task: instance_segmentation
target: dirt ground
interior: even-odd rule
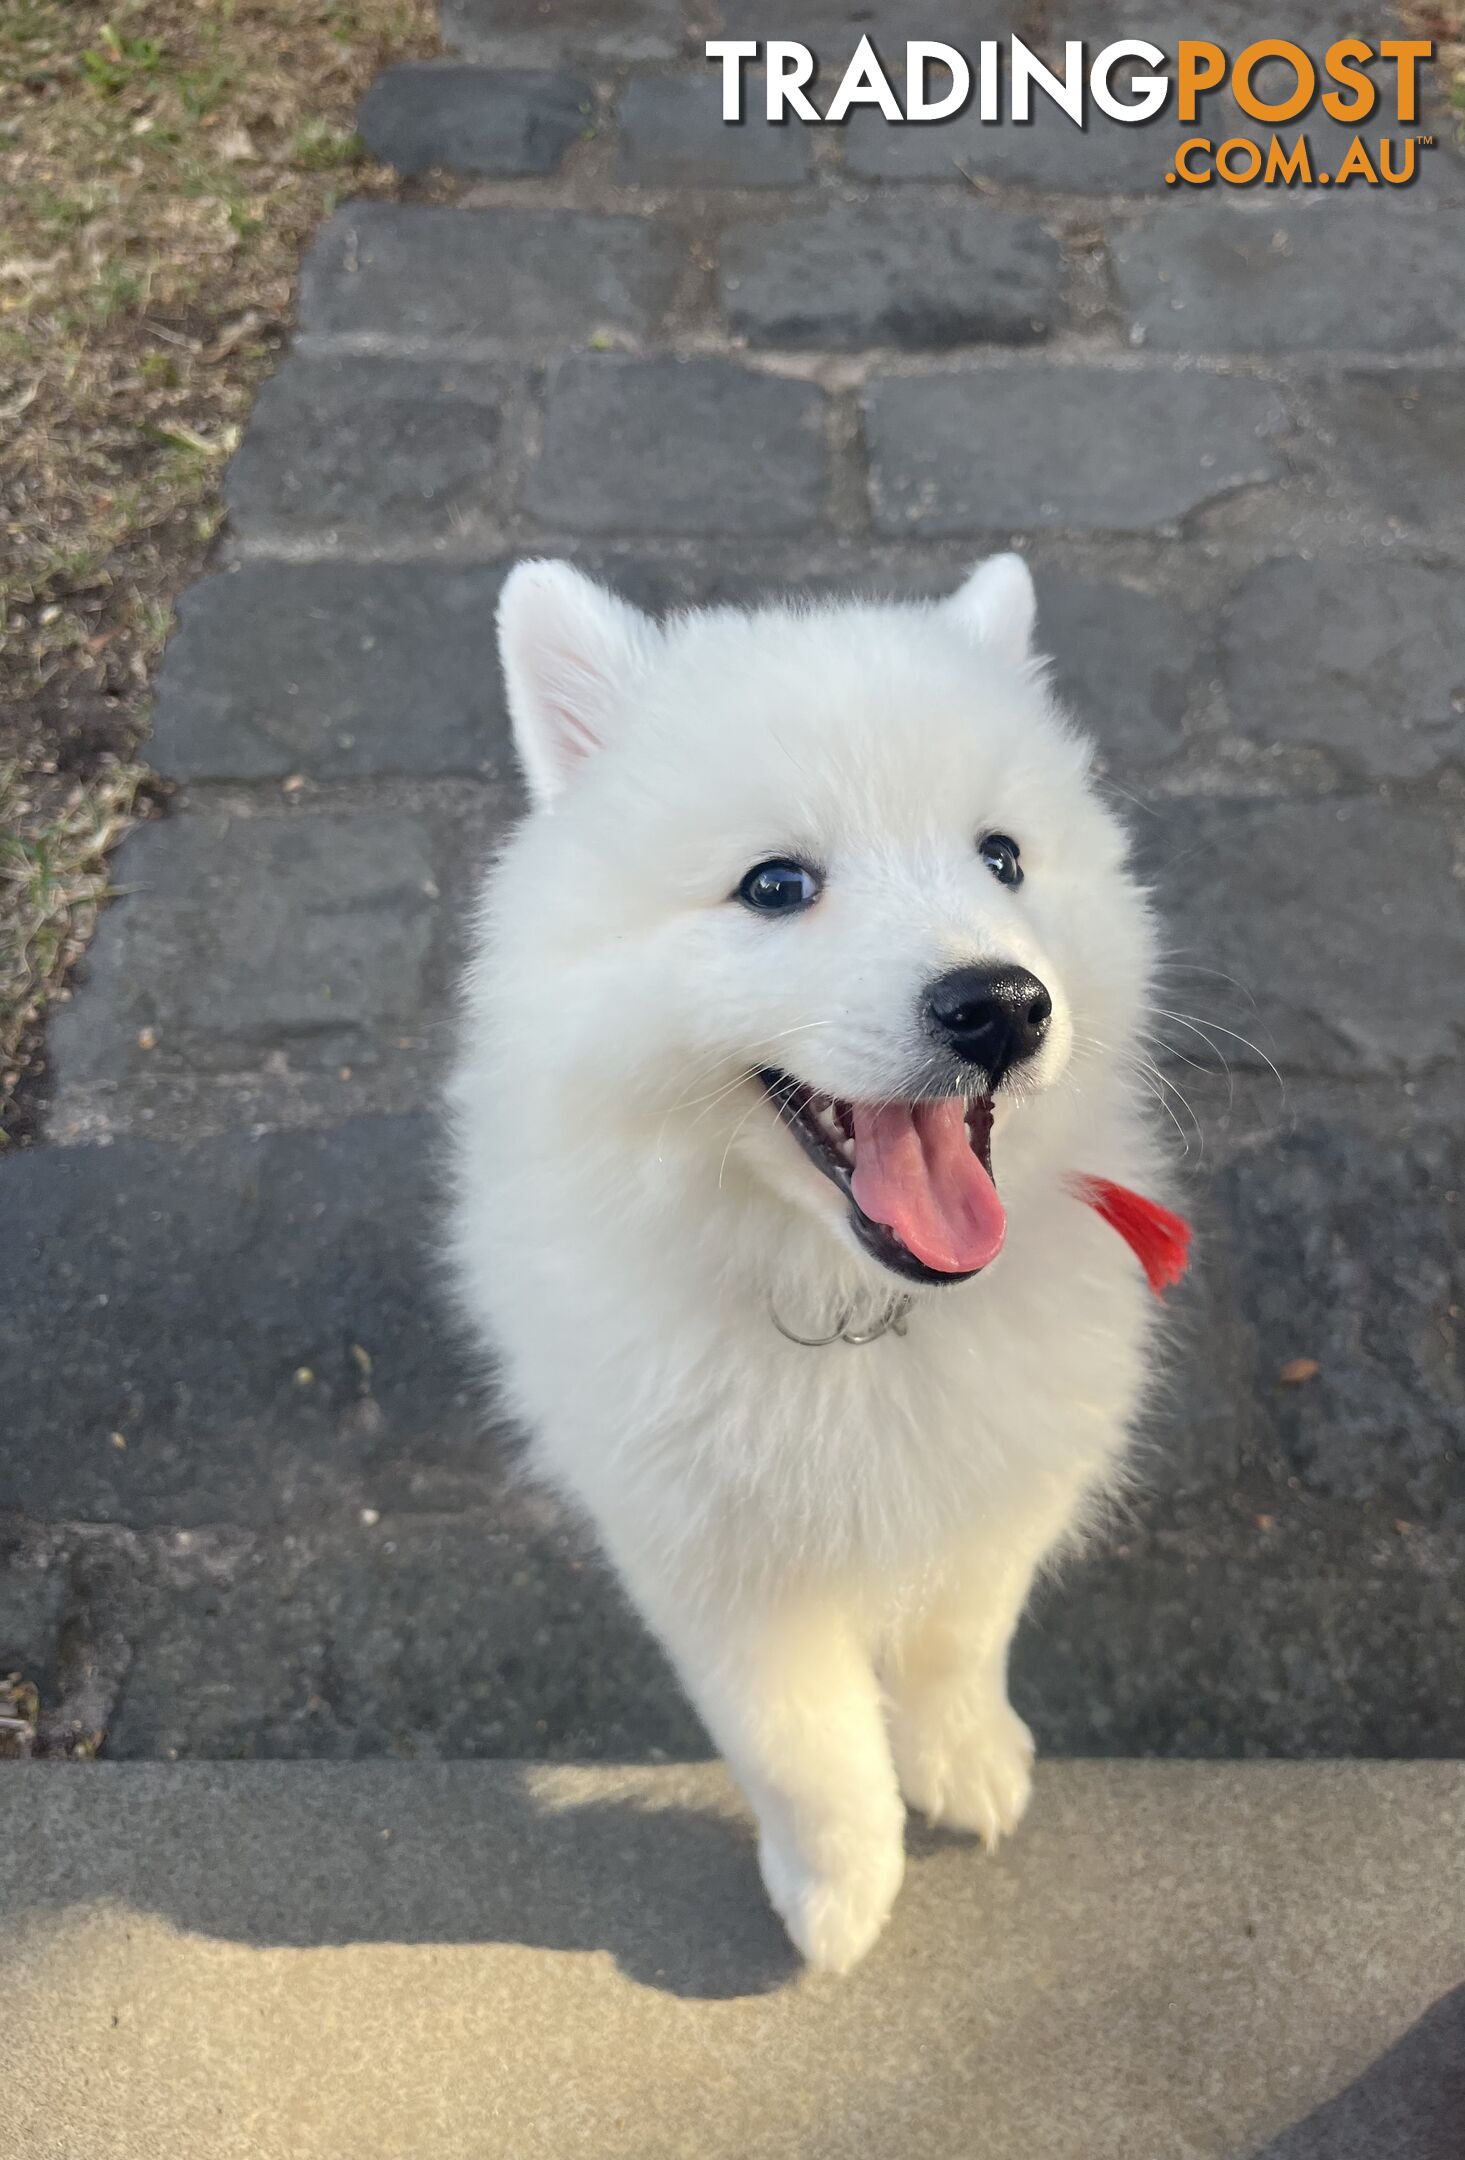
[[[0,12],[0,656],[0,1144],[25,1137],[40,1077],[38,1020],[61,987],[107,888],[107,852],[131,820],[159,808],[159,793],[138,753],[147,731],[149,677],[167,638],[175,595],[197,574],[218,521],[221,473],[289,320],[296,267],[307,236],[341,195],[390,191],[393,177],[364,159],[352,125],[361,90],[386,62],[435,48],[435,8],[424,0],[45,0],[10,0]]]

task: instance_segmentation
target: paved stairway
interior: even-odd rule
[[[453,167],[456,200],[342,207],[310,250],[293,349],[264,391],[228,480],[229,519],[213,573],[186,596],[159,686],[153,759],[180,787],[173,816],[131,837],[83,981],[51,1032],[55,1090],[44,1144],[0,1167],[0,1657],[42,1681],[51,1732],[104,1731],[111,1756],[695,1756],[703,1737],[571,1522],[506,1481],[507,1443],[478,1405],[431,1280],[433,1114],[463,908],[484,853],[516,805],[491,639],[502,571],[519,552],[573,554],[649,605],[741,595],[778,585],[940,592],[982,551],[1019,544],[1038,570],[1044,636],[1167,899],[1175,956],[1163,1032],[1205,1240],[1172,1389],[1145,1456],[1149,1488],[1024,1632],[1015,1688],[1046,1747],[1075,1752],[1465,1754],[1459,1063],[1465,1004],[1462,573],[1465,568],[1465,175],[1444,134],[1407,193],[1165,190],[1162,129],[889,129],[867,112],[842,130],[722,128],[690,0],[452,0],[449,61],[396,70],[367,99],[367,138],[407,172]],[[900,34],[994,27],[994,9],[933,3],[899,11]],[[828,59],[868,10],[821,0],[806,32]],[[1268,30],[1323,20],[1313,0],[1278,0]],[[742,35],[778,31],[784,11],[748,3]],[[1232,1068],[1215,1078],[1198,1015]]]

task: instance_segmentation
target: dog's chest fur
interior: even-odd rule
[[[480,1250],[484,1298],[500,1316],[501,1383],[532,1429],[531,1459],[538,1472],[605,1520],[627,1515],[693,1572],[905,1579],[964,1538],[1062,1503],[1069,1513],[1116,1474],[1120,1442],[1140,1395],[1151,1316],[1140,1273],[1119,1240],[1054,1179],[1028,1188],[1000,1266],[971,1284],[917,1297],[904,1331],[861,1346],[798,1347],[778,1333],[770,1307],[800,1332],[820,1333],[847,1311],[858,1326],[882,1310],[865,1270],[832,1264],[827,1236],[771,1202],[724,1189],[713,1209],[694,1180],[623,1196],[586,1193],[587,1161],[526,1163],[527,1135],[514,1174],[499,1178],[493,1241]],[[542,1280],[547,1231],[554,1287]]]

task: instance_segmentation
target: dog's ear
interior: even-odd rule
[[[572,778],[578,763],[604,745],[631,684],[645,666],[660,634],[654,623],[567,563],[537,559],[518,564],[504,583],[497,614],[499,645],[516,748],[536,807],[548,806]]]
[[[1029,567],[1021,557],[1009,552],[981,562],[943,607],[981,643],[1017,664],[1030,658],[1036,618],[1036,595]]]

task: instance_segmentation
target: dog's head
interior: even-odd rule
[[[506,867],[518,981],[531,971],[541,1070],[625,1143],[704,1152],[714,1178],[753,1176],[879,1268],[916,1283],[961,1281],[996,1259],[1007,1223],[996,1180],[1056,1131],[1051,1106],[1127,1060],[1153,956],[1146,904],[1126,873],[1124,836],[1088,780],[1089,750],[1055,707],[1030,648],[1036,602],[1026,565],[1009,555],[984,564],[942,604],[717,610],[655,624],[562,563],[524,563],[506,582],[500,609],[501,644],[514,731],[534,809]]]

